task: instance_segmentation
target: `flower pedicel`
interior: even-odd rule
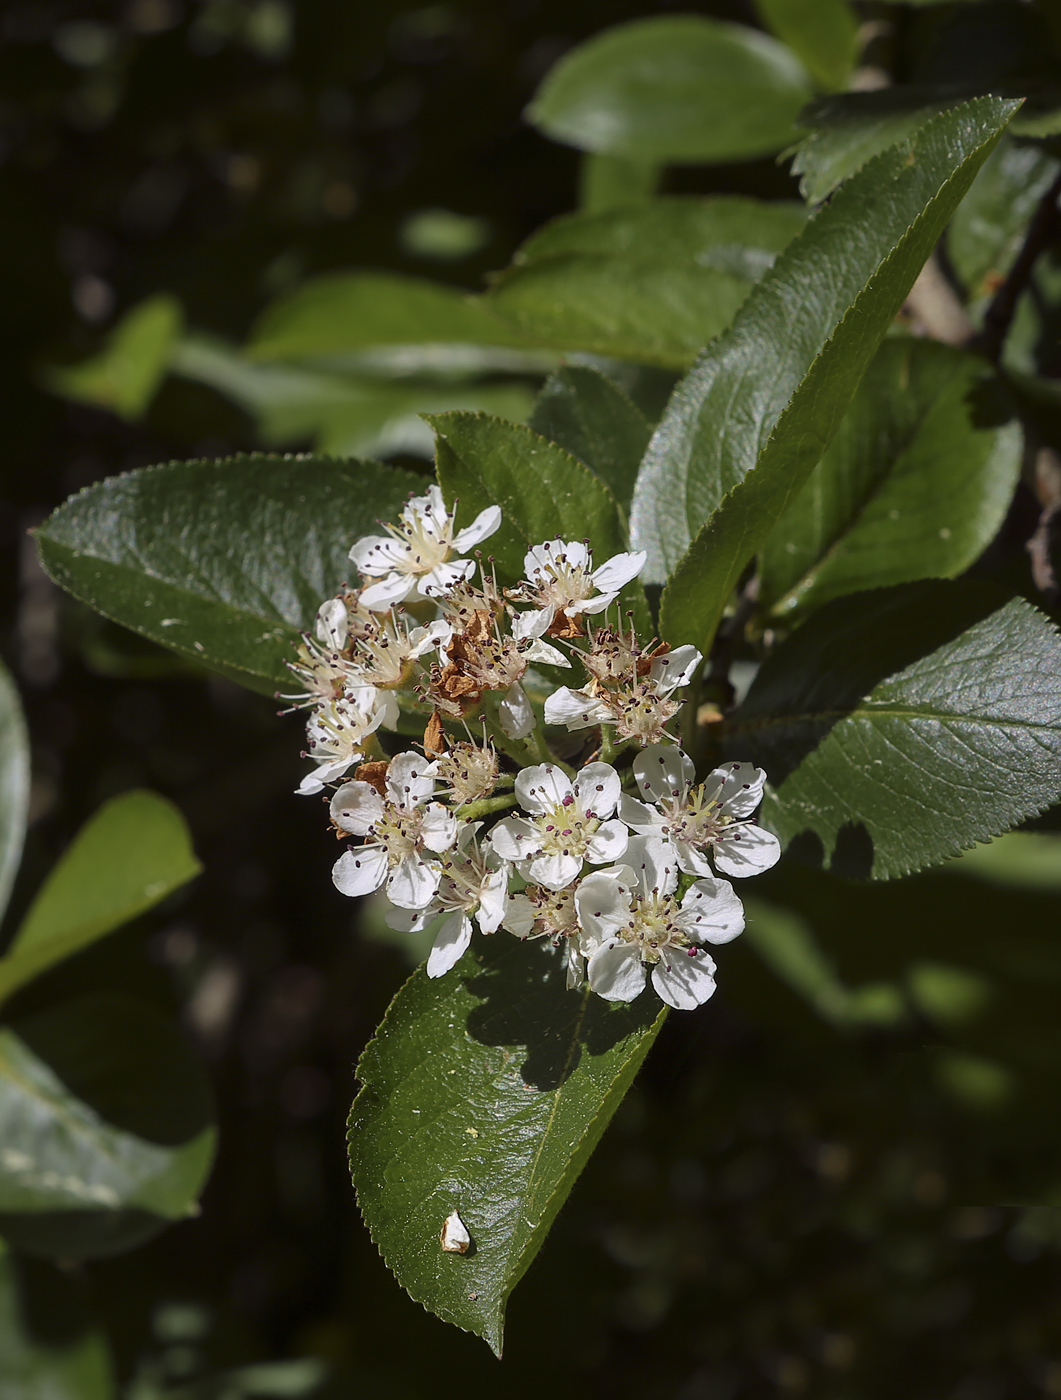
[[[606,1000],[630,1001],[649,984],[669,1006],[687,1010],[705,1002],[715,989],[715,964],[704,945],[726,943],[744,928],[742,904],[726,878],[758,874],[779,859],[778,841],[751,819],[762,797],[765,774],[746,763],[725,764],[697,785],[694,766],[670,729],[703,659],[694,647],[641,642],[632,627],[610,626],[607,612],[645,564],[644,553],[617,554],[595,569],[588,541],[545,541],[526,552],[525,578],[503,592],[466,553],[498,530],[501,510],[490,506],[459,532],[437,486],[406,504],[398,524],[355,543],[349,554],[362,576],[361,586],[324,601],[291,669],[301,689],[285,699],[309,711],[307,756],[316,764],[298,788],[305,795],[330,791],[330,814],[337,835],[353,838],[333,867],[335,887],[352,897],[385,889],[391,926],[409,931],[441,921],[426,967],[428,977],[443,977],[467,951],[475,931],[545,939],[559,950],[571,988],[585,984]],[[401,705],[424,719],[423,753],[408,748],[388,760],[379,736],[398,727]],[[586,674],[583,686],[543,692],[543,678],[531,666],[570,666],[576,661]],[[547,726],[560,733],[561,754],[550,748]]]

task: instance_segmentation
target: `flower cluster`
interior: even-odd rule
[[[665,1003],[683,1010],[704,1003],[714,990],[715,964],[706,946],[728,942],[743,930],[743,908],[728,879],[767,870],[780,856],[777,838],[751,820],[763,795],[765,774],[744,761],[717,768],[701,782],[671,728],[703,659],[695,647],[642,642],[618,612],[618,594],[643,568],[644,554],[620,553],[595,568],[588,542],[548,540],[526,552],[523,580],[505,590],[467,553],[498,530],[502,512],[491,506],[460,532],[436,485],[409,500],[398,524],[357,542],[349,552],[361,581],[324,602],[291,667],[300,689],[284,698],[309,711],[307,756],[314,764],[299,792],[328,794],[332,826],[347,846],[334,865],[334,885],[350,897],[386,890],[391,926],[411,932],[438,922],[426,974],[437,978],[449,971],[469,947],[474,930],[547,940],[561,952],[570,988],[587,982],[605,1000],[630,1001],[650,983]],[[379,734],[412,724],[423,740],[388,758]],[[536,666],[569,668],[574,662],[585,673],[581,686],[552,688]]]

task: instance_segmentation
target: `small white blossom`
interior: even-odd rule
[[[695,880],[679,903],[675,896],[679,876],[671,847],[654,838],[632,837],[629,842],[626,864],[610,870],[593,872],[581,881],[576,896],[591,989],[607,1000],[631,1001],[644,989],[650,967],[653,986],[663,1000],[676,1009],[691,1009],[707,1000],[715,991],[715,962],[700,946],[704,941],[716,944],[732,941],[744,928],[743,907],[728,882],[710,877]]]
[[[592,551],[583,542],[554,540],[532,547],[524,559],[525,582],[510,592],[511,597],[536,603],[535,610],[517,615],[512,632],[518,637],[541,637],[550,629],[559,613],[572,620],[581,614],[601,612],[616,598],[622,587],[640,573],[648,556],[643,552],[617,554],[596,569],[592,569]]]
[[[409,499],[397,526],[386,525],[387,535],[362,537],[350,550],[350,557],[362,574],[381,580],[365,588],[360,596],[361,605],[376,611],[384,611],[406,599],[438,598],[475,573],[476,561],[461,558],[451,561],[494,533],[501,523],[501,509],[496,506],[486,507],[466,529],[453,533],[454,515],[446,509],[440,488],[433,484],[426,495]]]
[[[693,646],[685,645],[653,658],[644,677],[610,689],[601,689],[596,682],[582,691],[561,687],[546,700],[544,710],[546,723],[565,726],[573,731],[604,723],[614,725],[618,738],[635,740],[643,746],[673,738],[665,728],[681,706],[671,698],[675,691],[689,682],[702,662],[702,654]]]
[[[431,978],[440,977],[452,968],[469,946],[473,930],[472,914],[484,934],[495,933],[505,916],[508,899],[508,885],[511,869],[490,847],[481,847],[475,838],[481,823],[465,823],[460,829],[456,847],[442,858],[440,884],[432,900],[425,908],[416,910],[396,910],[386,916],[388,926],[407,932],[422,929],[442,912],[448,914],[437,935],[427,962],[427,975]]]
[[[342,777],[353,763],[364,758],[363,744],[365,739],[390,718],[389,709],[394,702],[390,696],[386,702],[373,687],[365,686],[348,691],[344,696],[319,707],[308,722],[307,733],[309,748],[307,756],[318,764],[314,772],[303,778],[297,791],[301,796],[320,793],[326,783]]]
[[[568,990],[576,988],[585,981],[585,964],[580,943],[581,930],[575,900],[577,886],[571,885],[559,891],[552,891],[540,885],[530,884],[523,891],[510,896],[503,927],[522,940],[546,937],[557,947],[562,947]]]
[[[490,833],[491,844],[502,858],[513,862],[524,877],[551,890],[561,890],[579,876],[584,861],[597,865],[622,858],[629,834],[621,820],[607,820],[615,810],[621,791],[619,776],[608,763],[592,763],[580,770],[572,783],[559,767],[549,764],[535,765],[521,771],[515,781],[515,793],[528,818],[513,817],[501,820]]]
[[[715,868],[730,876],[743,877],[758,874],[772,867],[780,857],[780,845],[776,837],[750,820],[762,798],[766,774],[749,763],[731,763],[714,770],[701,785],[693,787],[694,765],[686,754],[672,746],[651,745],[638,755],[632,768],[644,801],[623,795],[619,813],[630,828],[640,835],[661,837],[673,844],[680,869],[694,875],[710,875],[713,871],[704,853],[710,848]]]
[[[434,790],[435,765],[418,754],[407,751],[390,761],[385,780],[386,798],[367,782],[355,781],[344,784],[333,797],[330,808],[333,821],[341,830],[367,838],[365,844],[345,852],[333,866],[332,880],[342,893],[353,896],[371,893],[386,882],[390,901],[400,908],[421,909],[428,905],[438,889],[442,873],[441,863],[433,858],[449,850],[457,839],[457,818],[440,803],[431,801]]]

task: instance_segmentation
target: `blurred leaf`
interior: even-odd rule
[[[750,289],[804,224],[805,214],[796,206],[736,198],[698,199],[680,197],[653,200],[640,206],[603,213],[568,216],[546,226],[518,251],[511,267],[499,276],[485,300],[540,343],[677,368],[687,366],[700,348],[729,324]]]
[[[980,358],[931,341],[904,339],[883,342],[829,447],[765,543],[761,567],[760,604],[779,617],[810,609],[845,593],[930,577],[954,577],[973,563],[991,541],[1005,518],[1021,468],[1022,432],[1003,396]]]
[[[962,854],[960,859],[944,867],[947,873],[968,876],[1004,887],[1046,891],[1061,891],[1061,834],[1030,832],[1009,832],[984,845],[978,845]]]
[[[411,493],[423,491],[423,477],[377,463],[343,462],[307,456],[251,455],[216,462],[196,461],[147,468],[96,484],[67,501],[37,531],[42,563],[57,583],[106,616],[253,689],[272,694],[290,679],[285,666],[298,630],[311,628],[319,604],[355,572],[347,552],[357,538],[374,530],[379,519],[395,519]]]
[[[649,201],[657,191],[662,173],[662,167],[654,161],[615,155],[585,152],[580,163],[579,196],[579,207],[588,214],[595,214]]]
[[[168,369],[171,351],[181,331],[183,316],[180,304],[172,295],[160,294],[145,300],[129,311],[106,339],[103,350],[89,360],[68,368],[51,367],[44,373],[44,381],[53,391],[68,398],[104,407],[129,420],[140,419],[148,407]]]
[[[79,832],[38,893],[0,965],[0,1001],[57,962],[147,910],[199,873],[201,867],[192,850],[190,835],[181,813],[171,802],[148,791],[128,792],[105,803]]]
[[[931,581],[837,599],[817,612],[768,658],[727,729],[727,752],[735,758],[753,757],[770,775],[762,818],[792,854],[850,877],[887,879],[940,863],[969,846],[997,835],[1056,801],[1061,793],[1061,639],[1047,619],[1020,598],[1001,603],[994,592],[966,583]]]
[[[0,1231],[20,1248],[55,1257],[87,1257],[127,1248],[163,1228],[167,1222],[195,1213],[195,1202],[208,1174],[214,1150],[209,1088],[201,1066],[175,1025],[155,1008],[116,994],[100,994],[61,1004],[2,1028],[0,1037]]]
[[[112,1400],[116,1393],[110,1355],[103,1332],[92,1326],[76,1330],[72,1335],[57,1338],[34,1336],[19,1298],[18,1277],[13,1258],[0,1240],[0,1400]]]
[[[399,233],[400,242],[406,251],[416,256],[444,261],[463,259],[480,250],[490,241],[492,233],[489,221],[483,218],[461,214],[443,207],[429,207],[414,212],[403,221]]]
[[[959,206],[947,232],[946,247],[950,263],[973,300],[993,294],[1006,276],[1021,246],[1029,221],[1061,166],[1058,160],[1037,146],[1020,145],[1005,137],[985,162],[965,198]]]
[[[794,52],[819,86],[828,91],[846,88],[858,56],[859,46],[859,19],[847,0],[755,0],[757,10],[770,31]]]
[[[465,343],[519,348],[527,343],[516,329],[492,313],[481,301],[454,287],[417,278],[382,272],[336,272],[317,277],[273,302],[260,317],[251,334],[246,353],[254,360],[270,360],[322,358],[375,346]]]
[[[806,74],[789,49],[761,32],[736,24],[689,15],[638,20],[605,30],[566,54],[549,72],[527,110],[526,117],[548,137],[583,150],[667,162],[712,162],[747,159],[772,153],[791,141],[796,116],[811,94]]]
[[[350,1111],[350,1164],[362,1214],[386,1262],[412,1297],[443,1319],[483,1337],[500,1356],[506,1300],[542,1244],[545,1235],[642,1062],[665,1017],[656,1000],[645,994],[630,1005],[608,1004],[588,991],[566,991],[559,957],[545,942],[520,942],[502,935],[477,945],[477,969],[467,957],[450,976],[432,982],[421,968],[399,992],[356,1070],[363,1086]],[[472,1247],[465,1255],[442,1252],[438,1238],[444,1222],[455,1209],[471,1235]]]
[[[29,748],[24,718],[17,690],[6,668],[0,662],[0,919],[6,909],[12,886],[20,863],[28,813],[30,778]]]
[[[641,466],[630,518],[634,547],[648,550],[646,582],[670,581],[661,601],[661,634],[672,643],[708,644],[740,573],[801,488],[842,420],[862,375],[946,223],[1014,108],[1012,103],[985,98],[928,122],[909,142],[885,154],[840,189],[813,218],[751,294],[732,328],[705,352],[676,390]]]
[[[923,1014],[944,1025],[952,1024],[959,1025],[973,1018],[985,1008],[992,998],[991,983],[986,977],[969,969],[932,962],[919,962],[910,967],[907,975],[912,1001]]]
[[[613,381],[594,369],[566,365],[551,376],[541,391],[529,423],[531,429],[559,445],[584,464],[607,484],[622,510],[628,510],[638,469],[652,432],[651,426],[640,411]]]

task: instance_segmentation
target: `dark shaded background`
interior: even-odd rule
[[[547,68],[566,48],[610,22],[680,8],[754,22],[751,6],[498,0],[426,6],[334,0],[133,0],[127,5],[32,0],[0,6],[0,319],[4,385],[2,648],[22,687],[34,745],[33,823],[10,926],[73,832],[106,796],[143,784],[174,798],[188,819],[207,872],[188,893],[22,992],[16,1011],[50,1003],[61,989],[127,988],[177,1008],[211,1069],[220,1108],[221,1152],[200,1216],[127,1256],[59,1272],[104,1318],[125,1379],[149,1356],[173,1378],[247,1361],[315,1354],[331,1362],[330,1395],[603,1395],[700,1400],[789,1395],[970,1400],[1061,1394],[1061,1229],[1053,1210],[1023,1211],[1014,1181],[1054,1182],[1055,1048],[1048,1045],[1010,1108],[991,1113],[946,1096],[927,1072],[932,1027],[844,1036],[817,1018],[739,944],[724,952],[721,994],[699,1015],[674,1018],[511,1307],[505,1362],[411,1304],[387,1273],[356,1216],[343,1153],[355,1058],[408,969],[399,951],[357,934],[351,908],[330,886],[331,849],[316,802],[290,795],[302,771],[300,721],[216,678],[196,676],[61,597],[38,570],[26,531],[71,492],[108,474],[171,458],[224,455],[255,446],[250,421],[206,388],[171,379],[142,424],[60,401],[38,386],[41,365],[83,358],[124,310],[152,291],[173,291],[196,327],[240,338],[269,297],[318,270],[355,265],[396,268],[477,286],[537,224],[575,204],[578,158],[525,127],[519,113]],[[782,870],[756,891],[805,909],[851,979],[888,978],[925,950],[990,959],[995,940],[1016,921],[1040,958],[1046,1021],[1058,982],[1057,902],[978,886],[943,873],[868,893],[820,875]],[[488,219],[492,237],[479,254],[457,263],[432,264],[403,253],[397,234],[407,215],[434,204]],[[671,174],[670,189],[795,193],[784,167],[761,164]],[[191,1350],[174,1345],[173,1302],[202,1308]],[[1025,994],[1000,964],[1001,1017],[1022,1018]],[[42,1317],[55,1309],[57,1278],[42,1264],[34,1272]],[[903,39],[929,20],[900,12]]]

